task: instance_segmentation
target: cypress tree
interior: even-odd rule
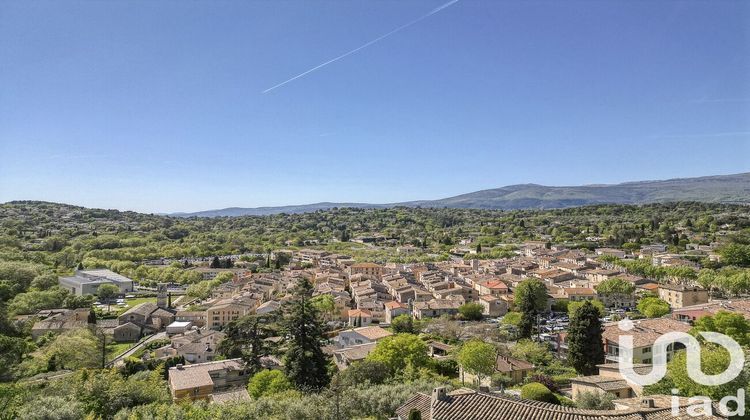
[[[294,298],[286,304],[283,324],[285,332],[289,338],[288,349],[284,358],[286,375],[296,388],[303,391],[318,390],[326,386],[330,380],[327,369],[328,362],[322,350],[324,339],[324,328],[317,310],[311,302],[312,286],[307,280],[300,278],[294,292]]]
[[[592,375],[596,373],[597,369],[596,365],[604,363],[605,356],[604,352],[602,334],[603,329],[599,316],[599,311],[590,301],[586,301],[582,306],[578,308],[571,318],[568,334],[568,340],[569,350],[568,359],[579,374],[586,375]]]

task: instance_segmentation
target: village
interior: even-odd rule
[[[108,366],[123,366],[136,355],[143,362],[172,359],[180,361],[168,368],[168,382],[173,401],[205,400],[217,403],[251,399],[246,387],[251,376],[242,359],[227,359],[219,353],[227,326],[247,316],[274,316],[292,296],[292,289],[301,279],[312,285],[312,297],[320,302],[329,340],[323,350],[341,372],[367,359],[381,341],[400,332],[399,325],[417,323],[429,337],[425,355],[456,370],[448,373],[463,386],[452,393],[436,388],[431,395],[417,394],[396,412],[404,420],[416,410],[424,418],[467,418],[470,409],[484,413],[523,409],[536,419],[535,406],[522,398],[521,386],[543,374],[534,357],[517,357],[518,325],[511,320],[517,312],[515,293],[520,284],[533,280],[545,285],[545,303],[536,316],[530,339],[563,365],[568,355],[569,306],[588,301],[600,303],[604,361],[592,375],[569,374],[555,382],[556,392],[574,403],[581,397],[609,395],[614,407],[624,414],[646,413],[644,418],[655,418],[670,406],[670,395],[644,395],[642,388],[626,381],[617,369],[621,350],[619,320],[633,318],[633,362],[638,369],[649,370],[653,343],[661,335],[671,331],[689,332],[695,320],[727,310],[750,319],[750,298],[715,299],[690,276],[657,280],[628,272],[626,261],[640,261],[656,267],[679,267],[673,273],[697,272],[696,259],[668,253],[666,244],[650,244],[635,250],[600,248],[590,251],[556,246],[546,241],[525,241],[508,258],[472,260],[471,254],[431,263],[388,263],[356,262],[352,257],[316,249],[278,250],[267,258],[282,258],[289,263],[282,269],[260,274],[245,268],[212,268],[207,265],[195,266],[205,281],[220,279],[201,300],[189,297],[182,289],[162,283],[156,287],[156,300],[138,304],[113,319],[94,320],[96,327],[113,343],[130,343],[128,350],[107,362]],[[74,276],[60,277],[59,285],[79,295],[93,292],[104,283],[117,286],[115,299],[140,293],[137,282],[106,269],[78,270]],[[463,342],[480,339],[512,350],[506,354],[497,353],[492,373],[482,375],[456,362],[456,351]],[[33,338],[88,326],[90,309],[66,310],[43,310],[32,329]],[[668,310],[656,315],[639,313],[639,302],[652,298],[668,304]],[[262,360],[264,369],[284,370],[282,355],[268,354]],[[693,246],[690,254],[719,259],[712,246]],[[574,418],[566,410],[560,406],[558,418]],[[266,337],[268,343],[283,343],[285,337]],[[471,250],[472,238],[461,241],[462,247]],[[669,360],[681,348],[670,347]],[[688,408],[687,399],[681,399],[680,410]],[[397,252],[411,252],[410,247],[400,247]]]

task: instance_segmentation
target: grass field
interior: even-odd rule
[[[120,354],[128,350],[134,343],[117,343],[113,342],[107,344],[106,349],[106,358],[108,361],[113,359]]]
[[[126,299],[125,303],[129,306],[112,306],[112,310],[117,312],[119,316],[120,315],[129,309],[143,303],[149,302],[156,303],[156,297],[142,297],[140,298]]]

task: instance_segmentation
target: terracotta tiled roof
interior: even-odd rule
[[[408,419],[409,414],[412,409],[415,409],[422,413],[421,420],[428,420],[429,418],[431,399],[429,395],[421,393],[417,393],[408,400],[400,407],[396,409],[396,414],[399,419]]]
[[[195,388],[203,386],[212,385],[213,381],[209,372],[217,370],[239,370],[245,368],[241,359],[230,359],[226,360],[195,364],[181,367],[171,367],[169,370],[169,384],[172,389],[184,389]]]
[[[495,367],[496,371],[503,373],[512,372],[514,371],[531,369],[534,367],[531,363],[521,360],[510,357],[502,356],[498,356],[496,360],[496,365]]]
[[[571,378],[571,383],[580,383],[595,386],[605,391],[626,389],[630,387],[626,380],[610,377],[598,375],[594,375],[590,376],[586,376]]]
[[[340,354],[344,356],[347,360],[352,361],[356,361],[365,359],[374,349],[377,343],[367,343],[365,344],[357,345],[338,350],[334,350],[333,354]]]
[[[617,420],[660,420],[673,419],[684,420],[692,418],[687,415],[684,407],[680,409],[680,415],[672,417],[671,408],[643,409],[632,409],[620,411],[609,411],[587,410],[565,407],[558,405],[514,398],[498,394],[492,394],[462,389],[452,392],[440,399],[434,400],[428,395],[420,393],[413,396],[404,404],[395,411],[400,419],[407,420],[409,412],[413,409],[420,410],[422,420],[604,420],[608,419]],[[718,419],[723,417],[701,417],[705,419]]]
[[[617,323],[608,324],[604,327],[604,331],[602,335],[604,339],[619,344],[619,336],[632,335],[634,348],[636,348],[653,345],[656,339],[662,335],[672,331],[683,332],[687,332],[692,328],[688,324],[667,318],[637,320],[633,321],[634,327],[631,331],[624,331],[620,329]]]
[[[348,316],[351,317],[355,317],[359,316],[364,317],[372,317],[372,315],[370,311],[363,309],[350,309],[352,310],[348,310]]]
[[[369,326],[365,327],[355,328],[354,331],[363,336],[371,340],[376,340],[393,335],[393,333],[378,326]]]

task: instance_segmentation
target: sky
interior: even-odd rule
[[[750,172],[750,1],[556,1],[447,0],[145,1],[20,1],[0,0],[0,202],[31,199],[144,212],[167,212],[312,203],[324,201],[381,203],[439,198],[512,184],[576,185]]]

